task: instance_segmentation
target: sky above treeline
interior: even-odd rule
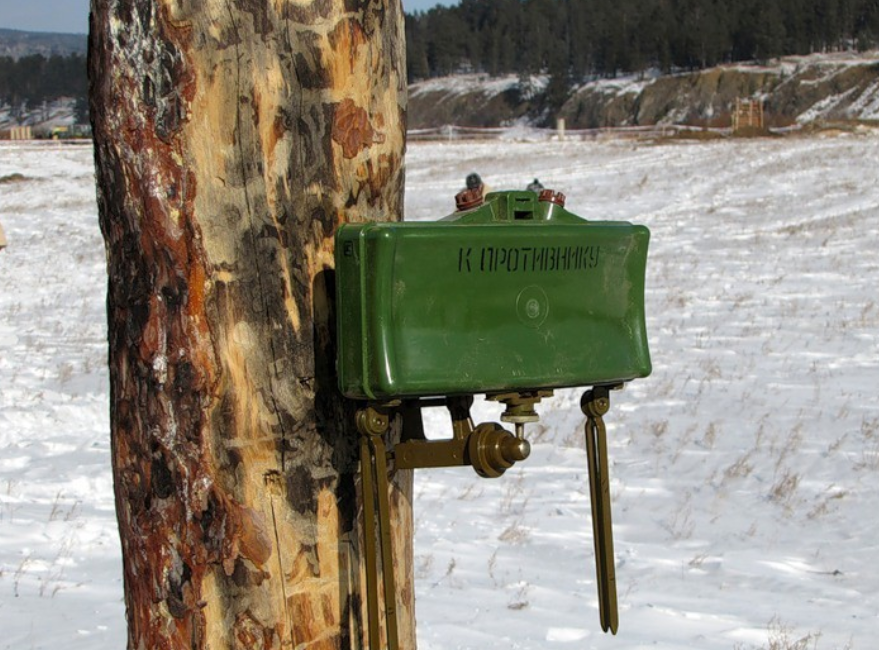
[[[20,0],[0,0],[0,28],[31,31],[67,33],[86,33],[88,29],[89,0],[31,0],[27,2]],[[447,5],[456,4],[456,0],[403,0],[404,9],[408,12],[423,11],[440,4]]]

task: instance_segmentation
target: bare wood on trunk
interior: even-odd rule
[[[117,507],[122,542],[130,648],[361,648],[364,611],[356,490],[357,454],[352,412],[336,391],[333,347],[332,234],[340,221],[398,219],[402,212],[405,93],[403,19],[399,0],[92,0],[89,66],[100,219],[108,255],[112,446]],[[411,529],[411,474],[398,471],[391,487],[402,647],[414,648]]]

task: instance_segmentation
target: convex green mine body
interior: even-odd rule
[[[340,390],[349,398],[370,400],[536,390],[576,386],[615,385],[648,375],[651,369],[644,314],[644,282],[649,233],[646,227],[625,222],[584,220],[552,201],[553,193],[513,192],[490,193],[482,205],[432,222],[344,224],[335,235]]]

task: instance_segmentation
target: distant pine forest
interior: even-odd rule
[[[0,105],[12,106],[13,112],[40,107],[45,102],[49,102],[62,97],[78,98],[77,110],[79,121],[86,121],[85,106],[88,89],[86,59],[82,54],[71,54],[67,56],[54,55],[47,58],[41,54],[32,54],[15,59],[7,56],[0,58]]]
[[[701,69],[724,63],[753,60],[764,61],[784,55],[875,48],[879,42],[879,0],[462,0],[459,6],[440,7],[406,16],[407,71],[410,82],[467,70],[495,75],[548,73],[563,88],[573,81],[656,69],[666,72]]]
[[[412,82],[463,72],[477,72],[489,74],[550,75],[547,101],[560,103],[575,84],[585,79],[658,69],[664,72],[701,69],[724,63],[753,60],[766,61],[780,56],[844,50],[867,50],[879,47],[879,0],[462,0],[459,5],[405,15],[408,81]],[[34,54],[17,58],[0,56],[0,105],[12,106],[14,111],[35,107],[63,96],[79,98],[78,118],[85,117],[87,88],[85,55],[79,54],[45,56]]]

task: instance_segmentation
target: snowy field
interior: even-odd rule
[[[563,391],[541,405],[542,422],[531,430],[533,456],[496,481],[480,480],[468,469],[419,471],[416,481],[416,583],[420,650],[599,649],[874,649],[879,625],[879,197],[879,133],[835,137],[657,144],[619,142],[415,144],[408,150],[407,217],[432,219],[450,212],[466,173],[476,170],[495,189],[524,187],[534,176],[568,195],[568,209],[588,218],[633,220],[650,226],[652,237],[648,275],[648,324],[654,373],[612,396],[609,429],[620,617],[618,637],[601,634],[598,622],[580,392]],[[109,463],[103,245],[97,223],[90,147],[0,143],[0,217],[10,245],[0,256],[0,649],[118,650],[126,644],[120,561]],[[497,420],[499,409],[477,400],[476,419]],[[427,424],[448,430],[438,413]]]

